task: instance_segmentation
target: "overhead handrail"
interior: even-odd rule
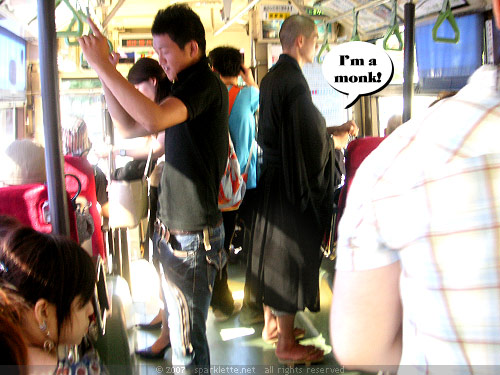
[[[432,30],[432,36],[434,41],[436,42],[451,43],[456,44],[460,39],[460,31],[458,27],[455,19],[452,13],[451,8],[450,0],[444,0],[443,5],[436,22]],[[445,20],[448,20],[455,34],[453,38],[438,37],[437,32],[439,28]]]
[[[251,9],[261,1],[262,0],[252,0],[245,8],[238,12],[235,16],[230,19],[219,29],[215,31],[213,35],[216,36],[221,33],[225,30],[243,15]]]
[[[354,7],[353,10],[358,11],[381,5],[391,1],[392,0],[373,0],[375,1],[368,2],[365,4],[358,6]],[[327,20],[326,22],[329,23],[333,23],[339,21],[344,18],[351,15],[353,11],[347,11],[345,12],[340,14],[334,17]]]
[[[360,39],[359,34],[357,29],[358,21],[359,9],[357,12],[353,7],[353,28],[352,35],[350,41],[360,41]]]
[[[399,30],[399,25],[397,19],[397,0],[393,0],[393,7],[391,15],[391,22],[383,40],[383,48],[386,50],[403,51],[403,43],[401,34]],[[399,44],[399,48],[388,48],[387,43],[388,39],[393,35],[397,37]]]
[[[108,24],[122,6],[124,4],[125,0],[119,0],[117,4],[115,5],[111,11],[102,22],[102,26],[103,30],[107,28]]]

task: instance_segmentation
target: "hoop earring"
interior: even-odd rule
[[[46,332],[46,339],[43,344],[43,347],[44,351],[49,352],[50,352],[54,349],[55,345],[54,341],[50,338],[50,333],[47,329],[47,325],[45,319],[39,326],[40,330],[43,332],[47,331]]]
[[[49,352],[50,352],[54,349],[55,345],[54,341],[50,339],[49,334],[49,332],[47,332],[47,338],[44,342],[43,347],[44,351]]]

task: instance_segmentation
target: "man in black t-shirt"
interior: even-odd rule
[[[163,290],[167,309],[173,355],[171,364],[185,366],[187,372],[195,372],[197,367],[210,365],[210,360],[205,326],[215,274],[225,261],[223,251],[224,231],[217,201],[219,184],[226,165],[228,145],[228,96],[226,87],[210,69],[205,54],[205,33],[200,19],[188,6],[178,4],[159,11],[152,26],[153,46],[159,57],[159,61],[168,77],[173,83],[171,95],[158,105],[149,100],[133,87],[114,67],[118,56],[109,53],[106,39],[90,20],[94,35],[80,37],[79,42],[86,59],[95,70],[102,82],[109,110],[122,134],[129,137],[143,136],[165,130],[165,164],[160,185],[158,218],[153,242],[158,248],[165,276]]]

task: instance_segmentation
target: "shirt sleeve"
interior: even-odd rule
[[[250,96],[251,108],[251,109],[254,114],[257,110],[259,105],[259,90],[256,88],[252,86],[250,86],[250,92],[251,98]]]

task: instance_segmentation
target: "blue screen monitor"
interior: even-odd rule
[[[25,40],[0,27],[0,49],[2,57],[0,60],[0,101],[26,100],[26,44]]]
[[[460,41],[456,44],[436,42],[432,39],[432,30],[435,20],[417,26],[415,36],[417,65],[418,67],[419,85],[423,91],[452,91],[461,89],[467,82],[470,75],[482,64],[484,20],[482,14],[472,14],[455,18],[460,32]],[[437,37],[453,38],[455,34],[449,23],[445,21],[438,30]]]

